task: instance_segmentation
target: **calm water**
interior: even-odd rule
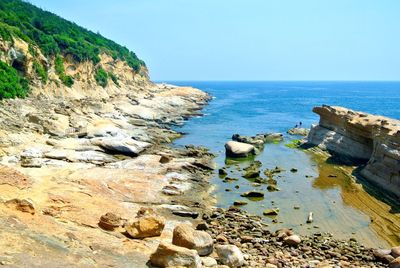
[[[400,119],[400,82],[176,82],[172,84],[192,86],[208,92],[215,98],[203,111],[205,116],[193,119],[178,130],[188,134],[175,142],[177,146],[188,144],[201,145],[205,146],[218,155],[216,161],[219,167],[225,166],[224,144],[235,133],[246,135],[269,132],[285,132],[301,121],[306,128],[318,122],[319,117],[311,112],[312,108],[323,104],[344,106],[353,109]],[[288,148],[283,145],[296,137],[285,135],[285,142],[278,144],[268,144],[262,153],[255,158],[263,163],[263,169],[278,166],[286,170],[277,179],[280,192],[268,192],[265,185],[255,187],[252,182],[243,178],[235,165],[227,166],[231,177],[239,179],[232,183],[224,183],[216,174],[211,181],[215,186],[214,193],[220,207],[229,207],[234,200],[244,200],[239,195],[247,190],[254,189],[265,191],[265,199],[251,202],[242,208],[261,216],[264,209],[279,207],[278,223],[272,223],[273,218],[264,217],[266,221],[271,223],[271,228],[291,227],[302,232],[329,231],[340,237],[346,238],[350,234],[366,243],[376,245],[380,239],[369,226],[370,218],[344,198],[346,189],[346,178],[327,178],[322,176],[323,169],[307,154],[302,151]],[[310,225],[304,224],[309,211],[314,211],[314,223]],[[290,173],[290,168],[298,168],[298,173]],[[241,169],[250,163],[240,163]],[[336,171],[330,167],[326,167],[331,173]],[[294,210],[293,206],[300,206],[300,210]],[[240,188],[236,189],[237,184]]]

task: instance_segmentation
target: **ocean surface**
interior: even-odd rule
[[[262,215],[263,209],[279,207],[280,211],[277,217],[263,217],[273,228],[290,227],[303,233],[319,232],[330,232],[340,238],[355,237],[368,245],[386,245],[369,226],[371,220],[359,204],[352,203],[356,198],[351,197],[352,191],[348,189],[348,178],[325,178],[323,173],[336,171],[332,167],[316,162],[311,155],[300,150],[288,148],[285,144],[291,140],[300,138],[285,134],[285,141],[278,144],[267,144],[263,152],[255,158],[263,163],[262,169],[280,167],[285,170],[277,179],[280,192],[267,192],[266,185],[256,186],[252,182],[242,177],[237,165],[229,165],[225,162],[224,143],[231,139],[232,134],[252,135],[269,132],[285,132],[300,122],[307,128],[318,123],[319,117],[311,111],[313,107],[325,104],[342,106],[361,111],[400,119],[400,82],[190,82],[168,81],[168,83],[184,86],[192,86],[203,90],[213,95],[213,100],[203,109],[204,116],[191,119],[183,126],[176,129],[187,134],[174,142],[177,147],[189,144],[206,146],[217,155],[216,160],[218,167],[226,167],[229,171],[229,176],[239,180],[226,184],[216,173],[210,181],[214,186],[213,194],[217,199],[217,206],[227,208],[236,200],[245,200],[239,194],[251,189],[256,189],[265,192],[265,198],[260,200],[249,200],[243,209],[255,214]],[[310,211],[314,212],[314,221],[312,225],[304,224]],[[248,166],[249,162],[240,162],[240,169]],[[299,169],[296,173],[289,172],[291,168]],[[301,208],[295,210],[294,205]]]

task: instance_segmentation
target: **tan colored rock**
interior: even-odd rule
[[[392,194],[400,196],[400,165],[398,164],[400,160],[400,121],[381,116],[373,115],[355,111],[341,107],[333,106],[323,106],[312,109],[320,116],[319,125],[312,127],[308,136],[308,143],[319,147],[324,150],[334,153],[347,159],[357,160],[367,165],[360,171],[361,175],[371,182]]]
[[[20,199],[14,198],[16,199],[12,199],[5,202],[5,205],[10,208],[12,208],[19,211],[32,214],[33,216],[35,213],[35,209],[33,204],[31,201],[24,199]]]
[[[213,240],[211,236],[207,232],[195,230],[190,226],[186,224],[180,224],[174,228],[173,235],[172,243],[175,245],[188,248],[189,249],[193,249],[197,251],[200,256],[203,256],[211,254],[213,250]]]
[[[219,261],[223,264],[227,265],[230,267],[239,267],[243,265],[244,263],[244,257],[242,253],[238,247],[234,245],[219,245],[215,247],[216,251],[217,255],[218,253]]]
[[[400,268],[400,257],[397,257],[397,258],[390,262],[389,264],[389,268]]]
[[[400,246],[395,247],[391,248],[391,252],[389,253],[395,258],[400,257]]]
[[[177,246],[163,242],[161,242],[157,249],[150,257],[150,263],[158,267],[180,267],[199,268],[203,265],[197,251]]]
[[[147,216],[140,218],[136,219],[132,222],[125,224],[125,228],[128,234],[133,238],[144,238],[149,237],[160,236],[164,228],[165,224],[165,220],[163,217],[155,216]]]
[[[290,235],[292,236],[285,237],[283,241],[287,244],[291,246],[296,246],[301,243],[301,238],[297,235]]]
[[[225,144],[226,154],[229,157],[246,157],[250,155],[254,155],[256,153],[255,148],[254,146],[249,144],[233,141],[229,141]]]
[[[99,222],[99,226],[102,228],[106,230],[113,230],[123,225],[123,221],[120,216],[117,215],[111,212],[101,216]]]

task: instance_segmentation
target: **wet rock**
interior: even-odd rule
[[[215,249],[221,263],[229,266],[230,267],[239,267],[243,265],[244,263],[244,257],[242,253],[238,247],[234,245],[219,245],[215,247]]]
[[[308,215],[306,223],[310,224],[311,223],[313,222],[313,212],[310,212]]]
[[[5,205],[10,208],[12,208],[19,211],[32,214],[33,216],[35,213],[35,209],[33,203],[29,200],[25,199],[21,199],[15,198],[16,199],[12,199],[5,202]]]
[[[293,173],[299,172],[298,171],[298,169],[294,168],[292,168],[289,170]]]
[[[267,190],[271,192],[277,191],[281,191],[280,190],[275,184],[272,184],[267,186]]]
[[[198,224],[197,223],[196,230],[198,230],[205,231],[209,229],[209,227],[207,223],[206,222],[202,222]]]
[[[174,245],[163,242],[161,242],[158,247],[156,251],[150,256],[150,263],[158,267],[180,267],[199,268],[202,266],[202,262],[197,252],[197,251]]]
[[[263,215],[269,216],[273,216],[278,215],[279,211],[279,208],[271,208],[273,209],[268,209],[264,210]]]
[[[234,141],[228,141],[225,145],[226,152],[226,156],[231,157],[247,157],[251,155],[255,155],[256,154],[255,147],[252,145],[244,143],[242,143]]]
[[[226,170],[224,169],[219,169],[218,172],[219,175],[222,176],[226,176],[227,174]]]
[[[289,236],[284,238],[283,241],[287,244],[291,246],[296,246],[301,243],[301,238],[297,235],[291,235]]]
[[[195,219],[199,216],[199,213],[194,211],[188,211],[179,210],[171,212],[175,215],[182,217],[189,217]]]
[[[242,193],[241,196],[244,197],[264,197],[264,193],[263,192],[255,191],[247,191],[249,192]]]
[[[112,231],[113,230],[123,225],[123,221],[122,221],[121,217],[111,212],[110,212],[103,215],[101,216],[98,225],[103,229]]]
[[[207,233],[203,231],[199,231],[195,230],[187,224],[180,224],[174,228],[173,235],[172,243],[175,245],[187,248],[196,250],[200,256],[203,256],[211,254],[213,250],[213,240],[211,236]]]
[[[217,262],[214,258],[210,257],[201,257],[201,259],[203,267],[215,267],[217,266]]]
[[[241,206],[249,204],[248,203],[248,202],[241,200],[236,200],[238,201],[234,201],[233,205],[237,206]]]
[[[307,136],[309,132],[309,129],[303,128],[292,128],[287,131],[288,134],[292,135]]]
[[[129,222],[124,226],[128,234],[133,238],[143,238],[150,237],[159,236],[163,230],[165,225],[165,219],[161,217],[157,216],[147,216],[140,218],[136,219],[132,222]]]

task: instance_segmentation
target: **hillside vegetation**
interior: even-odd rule
[[[79,63],[87,61],[91,61],[95,65],[100,62],[100,54],[105,53],[110,56],[115,60],[121,60],[126,62],[135,72],[139,72],[140,68],[146,65],[132,51],[98,34],[88,30],[62,18],[50,12],[45,11],[21,0],[0,0],[0,41],[14,42],[14,38],[21,39],[29,44],[30,54],[34,55],[36,53],[35,48],[39,48],[41,53],[47,58],[55,61],[56,71],[63,84],[69,86],[73,85],[73,78],[65,74],[62,64],[62,59],[67,56],[75,61]],[[33,67],[37,75],[43,82],[47,82],[47,65],[36,62]],[[12,92],[0,93],[0,98],[21,96],[26,94],[16,94]],[[103,71],[99,70],[100,76],[96,78],[102,86],[105,84]],[[15,72],[15,77],[11,80],[16,81],[24,81],[21,73]],[[7,70],[8,78],[12,76],[14,72]],[[9,87],[0,85],[0,90],[4,90]],[[7,67],[1,66],[2,73]],[[25,85],[20,84],[24,89]],[[0,83],[4,83],[3,78]]]

